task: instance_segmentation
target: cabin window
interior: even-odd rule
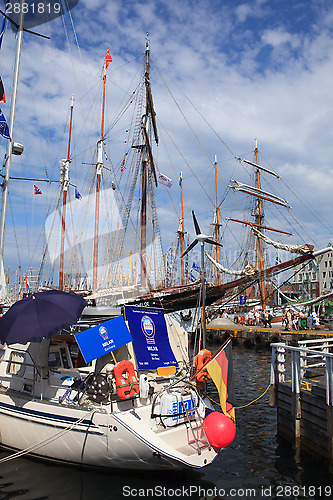
[[[7,372],[8,373],[22,377],[25,371],[25,366],[20,363],[24,363],[24,353],[18,352],[12,352],[10,355],[10,361],[8,365]]]
[[[332,267],[332,261],[329,261],[329,266]]]
[[[326,276],[326,272],[323,272],[323,278],[327,277]]]
[[[325,267],[329,266],[328,265],[328,261],[325,261]]]

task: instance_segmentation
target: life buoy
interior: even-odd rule
[[[116,381],[117,393],[120,399],[128,399],[133,397],[139,393],[139,383],[135,373],[134,366],[132,362],[128,360],[123,360],[116,364],[113,370]]]
[[[205,363],[211,359],[211,351],[204,349],[203,349],[195,356],[194,361],[195,375],[194,377],[195,381],[199,388],[202,388],[205,381],[206,381],[210,378],[210,374],[205,370],[201,370]]]

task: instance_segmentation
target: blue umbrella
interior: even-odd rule
[[[87,303],[82,297],[72,292],[64,292],[56,290],[50,290],[33,294],[13,304],[7,312],[0,319],[0,341],[7,344],[33,342],[39,342],[44,338],[49,338],[64,328],[76,323]]]

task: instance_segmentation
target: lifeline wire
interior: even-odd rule
[[[83,421],[98,410],[94,409],[81,418],[53,436],[48,438],[45,440],[32,446],[4,458],[0,460],[0,464],[20,457],[25,455],[38,449],[48,444],[57,439],[72,429]]]

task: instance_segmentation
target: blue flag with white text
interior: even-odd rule
[[[163,310],[146,309],[136,308],[126,308],[126,315],[131,335],[133,339],[133,345],[139,370],[154,370],[161,367],[178,366],[176,359],[170,345],[166,323]]]

